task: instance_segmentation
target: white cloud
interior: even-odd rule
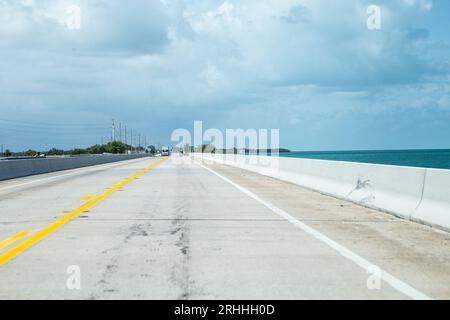
[[[433,6],[433,1],[431,0],[402,0],[403,3],[407,6],[411,7],[415,7],[416,6],[425,11],[429,11],[432,10]]]
[[[229,0],[167,1],[69,0],[1,0],[0,20],[5,22],[0,27],[1,88],[0,109],[12,104],[21,109],[9,109],[4,112],[35,115],[39,113],[49,115],[72,116],[81,110],[99,117],[127,118],[145,125],[145,116],[159,119],[158,129],[185,126],[198,116],[217,124],[244,122],[249,126],[267,126],[271,123],[283,124],[286,116],[292,128],[315,120],[315,131],[339,119],[339,115],[355,112],[382,112],[388,108],[424,108],[432,104],[443,109],[448,103],[448,68],[442,60],[431,59],[433,47],[428,39],[429,31],[416,23],[434,9],[430,0],[378,0],[382,8],[383,30],[374,32],[366,29],[366,8],[373,1],[355,0],[338,1],[318,0]],[[65,28],[65,8],[70,2],[82,8],[82,30],[70,31]],[[248,116],[236,116],[238,110]]]

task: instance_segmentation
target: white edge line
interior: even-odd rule
[[[96,171],[110,168],[111,167],[117,166],[121,164],[126,164],[125,161],[129,161],[145,159],[146,158],[140,158],[138,159],[133,159],[111,163],[103,164],[92,166],[70,169],[71,172],[41,179],[35,180],[14,185],[4,187],[0,188],[0,192],[7,190],[21,187],[27,185],[58,179],[62,177],[74,175],[79,174],[85,172]],[[27,176],[25,177],[19,177],[22,178],[27,178],[33,176]],[[43,173],[46,174],[56,173],[55,172]],[[9,181],[5,180],[3,181]]]
[[[213,170],[197,162],[196,163],[200,166],[233,186],[251,198],[257,201],[278,215],[282,217],[305,232],[322,242],[326,244],[330,247],[335,250],[341,255],[367,271],[368,268],[375,265],[362,257],[343,246],[316,230],[295,218],[288,213],[272,204],[262,199],[250,191],[232,181]],[[393,288],[411,298],[417,300],[432,300],[432,298],[417,290],[384,270],[380,269],[380,277]]]

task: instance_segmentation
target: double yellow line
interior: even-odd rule
[[[50,225],[36,234],[22,242],[8,251],[0,255],[0,267],[41,240],[63,226],[65,224],[93,206],[108,197],[115,192],[158,165],[165,161],[167,159],[162,159],[132,175],[122,182],[116,185],[104,193],[93,199],[84,205],[60,219]],[[24,232],[6,240],[0,243],[8,243],[5,247],[10,244],[29,234]]]
[[[0,250],[1,250],[7,247],[13,243],[27,236],[32,232],[30,231],[23,231],[9,238],[2,241],[0,241]]]

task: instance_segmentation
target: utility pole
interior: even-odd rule
[[[140,153],[141,145],[141,135],[139,132],[139,139],[138,150]]]
[[[127,135],[127,128],[125,124],[125,144],[128,144]]]
[[[112,123],[112,133],[111,140],[112,142],[115,141],[116,136],[115,133],[115,121],[113,118]]]
[[[131,133],[131,150],[133,153],[133,132],[132,128],[130,129]]]
[[[119,122],[119,141],[122,142],[122,129],[121,122]]]

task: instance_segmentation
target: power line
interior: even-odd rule
[[[9,123],[4,123],[0,122],[0,128],[8,128],[26,130],[38,130],[59,131],[72,131],[77,130],[82,131],[91,130],[89,131],[98,130],[103,130],[107,127],[105,125],[101,126],[91,127],[65,127],[37,126],[21,124]]]
[[[13,124],[26,126],[39,127],[72,127],[84,128],[91,127],[105,127],[104,123],[85,123],[87,122],[79,123],[62,123],[58,122],[58,123],[53,122],[53,123],[46,122],[28,121],[14,120],[2,118],[0,118],[0,122],[10,123]]]
[[[108,134],[106,133],[110,130],[107,129],[103,130],[97,130],[93,131],[87,130],[79,130],[75,131],[71,130],[72,131],[66,130],[53,130],[43,129],[21,128],[13,128],[15,127],[4,128],[0,127],[0,131],[7,133],[11,131],[15,132],[19,132],[25,134],[34,134],[65,135],[93,135]]]
[[[115,118],[110,125],[105,123],[101,124],[87,123],[56,123],[16,120],[0,118],[0,137],[8,141],[7,146],[18,146],[18,140],[25,142],[29,140],[38,141],[43,139],[53,141],[52,143],[63,140],[74,139],[71,137],[82,137],[84,139],[96,136],[95,141],[100,138],[102,144],[108,143],[108,136],[111,136],[111,142],[117,141],[124,142],[132,147],[130,149],[136,151],[142,147],[142,143],[147,147],[147,137],[126,125],[124,125],[124,135],[122,131],[122,122],[116,122]],[[2,144],[7,141],[1,141]]]

